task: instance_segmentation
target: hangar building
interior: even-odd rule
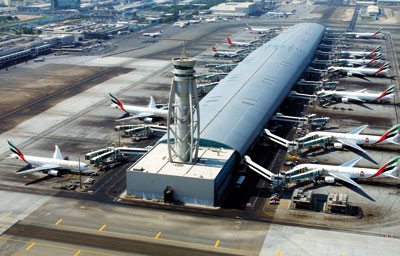
[[[162,200],[167,187],[171,188],[175,199],[186,203],[210,206],[218,206],[224,195],[231,178],[232,169],[251,146],[308,66],[324,34],[325,28],[320,24],[302,23],[294,26],[257,49],[248,56],[225,78],[209,93],[200,102],[200,148],[198,154],[199,158],[194,164],[169,162],[167,148],[167,140],[166,135],[145,155],[127,169],[126,175],[127,181],[127,194],[138,198]]]

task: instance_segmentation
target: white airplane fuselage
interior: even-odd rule
[[[328,95],[336,99],[341,99],[346,98],[350,100],[352,100],[352,98],[356,98],[362,101],[379,101],[384,100],[393,99],[394,95],[395,94],[386,95],[380,98],[379,97],[383,94],[381,93],[376,93],[360,92],[356,92],[338,91],[334,91]]]
[[[235,41],[231,41],[231,44],[229,44],[233,46],[246,47],[251,45],[251,44],[247,42],[241,42]]]
[[[291,170],[289,171],[291,172],[298,169],[307,168],[310,170],[323,170],[323,174],[327,175],[332,174],[345,175],[345,176],[353,179],[362,178],[369,178],[375,175],[378,171],[378,169],[367,168],[353,167],[335,166],[331,165],[311,164],[302,164],[297,166]],[[376,178],[385,177],[385,173],[381,173],[383,174],[377,176],[373,178]]]
[[[218,52],[214,52],[214,57],[234,57],[238,55],[238,53],[236,52],[224,52],[216,51]]]
[[[337,71],[341,73],[345,73],[347,75],[351,76],[352,74],[356,74],[356,75],[360,74],[363,75],[367,75],[371,76],[378,75],[388,74],[389,70],[390,69],[384,69],[380,71],[379,72],[379,68],[358,67],[331,67],[332,72],[333,71]]]
[[[81,162],[79,167],[79,162],[77,161],[66,160],[50,158],[38,157],[34,156],[24,155],[25,160],[29,163],[29,164],[39,166],[52,165],[59,166],[55,169],[79,170],[88,170],[90,169],[89,165],[86,164]],[[18,159],[20,159],[21,158],[16,155],[14,156]]]
[[[150,114],[155,117],[162,117],[164,118],[168,116],[168,110],[154,108],[144,107],[138,106],[124,105],[124,109],[129,113],[134,114],[146,113]]]
[[[267,16],[276,17],[287,17],[291,15],[294,15],[294,13],[290,12],[289,13],[281,12],[267,12]]]
[[[310,137],[316,135],[319,137],[326,137],[330,138],[332,142],[337,142],[342,139],[347,141],[351,141],[356,144],[359,145],[368,145],[373,144],[377,142],[381,139],[382,136],[369,135],[355,134],[342,133],[326,132],[322,132],[318,131],[316,132],[312,132],[307,135],[307,137],[310,136]],[[382,140],[384,141],[379,142],[379,144],[390,143],[390,142],[386,140]]]
[[[377,38],[381,37],[381,33],[367,33],[369,32],[363,33],[356,33],[350,32],[348,33],[344,33],[345,36],[350,37],[362,39],[368,39]]]
[[[379,60],[373,60],[375,61],[371,62],[372,59],[337,59],[339,60],[335,60],[339,63],[343,63],[357,65],[367,65],[371,63],[378,64],[383,64],[383,61]]]
[[[351,58],[372,58],[379,54],[379,51],[373,52],[373,53],[370,51],[342,51],[344,52],[340,52],[340,54],[348,55]]]

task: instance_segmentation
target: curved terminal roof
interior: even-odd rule
[[[325,28],[320,24],[302,23],[294,26],[265,44],[250,54],[209,93],[200,101],[200,114],[201,140],[225,145],[238,151],[241,155],[245,153],[278,108],[308,66],[323,35]]]

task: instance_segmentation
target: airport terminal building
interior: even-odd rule
[[[231,180],[231,172],[254,142],[308,66],[324,34],[325,28],[320,24],[302,23],[294,26],[263,45],[249,55],[225,78],[209,93],[200,102],[200,147],[197,161],[191,164],[170,162],[168,156],[167,136],[163,137],[150,151],[129,168],[126,173],[127,183],[127,194],[137,198],[162,200],[167,187],[171,189],[176,200],[180,200],[186,203],[209,206],[218,206],[223,198],[227,187]]]

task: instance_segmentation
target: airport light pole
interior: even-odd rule
[[[82,190],[82,186],[81,175],[81,170],[80,166],[81,166],[80,158],[81,154],[79,152],[78,156],[78,160],[79,164],[78,168],[79,172],[79,181],[80,191]]]

